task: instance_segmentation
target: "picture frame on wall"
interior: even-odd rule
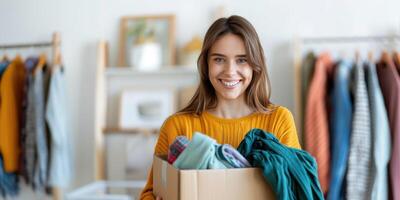
[[[129,66],[137,70],[148,71],[160,69],[163,66],[168,66],[175,65],[175,15],[159,15],[137,16],[128,16],[122,17],[120,26],[119,66]]]
[[[168,88],[142,88],[140,89],[127,89],[122,91],[120,100],[119,115],[118,124],[119,128],[123,130],[136,129],[156,129],[160,128],[165,119],[176,111],[176,93],[174,89]]]

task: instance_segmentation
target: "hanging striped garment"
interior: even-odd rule
[[[346,178],[347,181],[346,194],[347,199],[355,200],[359,199],[362,200],[369,199],[371,195],[372,152],[371,151],[371,128],[369,108],[369,102],[365,79],[363,67],[360,60],[355,67],[354,109],[350,142],[350,148],[347,173]]]

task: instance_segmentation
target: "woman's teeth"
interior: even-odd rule
[[[236,85],[241,81],[228,81],[230,82],[226,81],[222,81],[222,80],[220,81],[226,86],[231,87]]]

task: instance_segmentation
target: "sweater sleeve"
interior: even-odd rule
[[[278,138],[281,143],[286,145],[286,146],[294,148],[301,149],[295,124],[294,119],[292,114],[288,109],[284,107],[280,107],[277,123],[277,128],[276,132],[280,134],[279,135]]]
[[[177,123],[175,123],[176,119],[172,116],[168,118],[167,118],[163,124],[160,129],[160,132],[158,140],[156,144],[154,154],[157,155],[164,155],[168,154],[169,142],[170,138],[175,138],[178,133],[178,130]],[[147,183],[145,187],[142,191],[140,196],[140,200],[154,200],[155,198],[153,194],[153,168],[151,167],[149,171],[148,176]]]

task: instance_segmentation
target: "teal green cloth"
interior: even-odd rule
[[[219,160],[216,155],[216,151],[219,146],[215,140],[203,134],[199,133],[195,133],[191,141],[183,152],[178,157],[173,164],[174,167],[180,169],[224,169],[228,168]]]
[[[254,167],[258,167],[262,168],[264,178],[272,187],[276,194],[277,199],[284,200],[291,200],[298,199],[303,200],[324,199],[318,178],[316,161],[310,154],[305,151],[288,147],[280,143],[276,137],[272,134],[259,129],[251,129],[246,135],[244,139],[239,145],[238,150],[250,163]]]

